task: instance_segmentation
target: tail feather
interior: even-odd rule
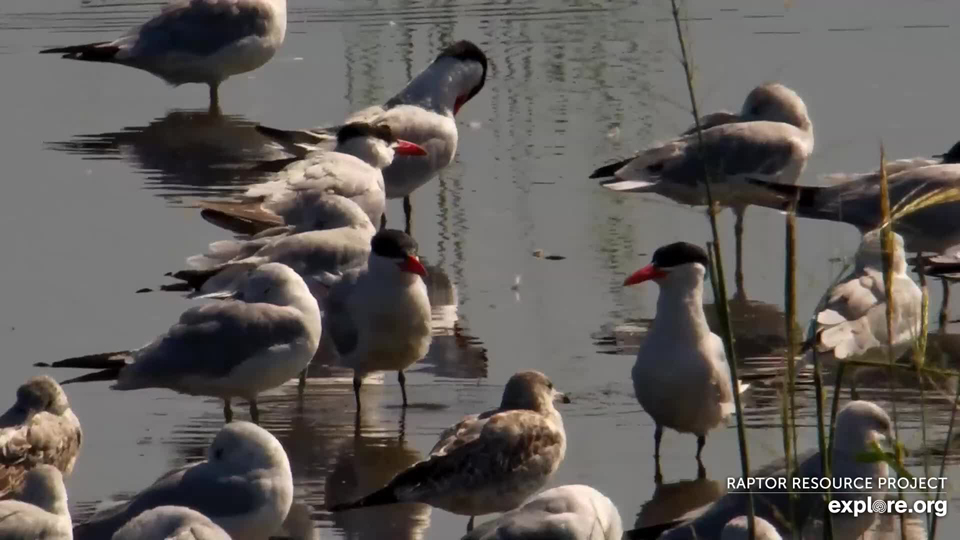
[[[634,158],[629,158],[597,168],[589,177],[590,179],[605,178],[613,177],[616,172],[617,171],[629,163]]]
[[[217,202],[205,201],[198,204],[202,208],[201,217],[212,224],[238,234],[252,235],[272,227],[283,224],[283,220],[279,216],[262,210],[259,203],[231,202]]]
[[[40,54],[61,54],[64,58],[84,61],[101,62],[112,62],[116,61],[116,55],[120,51],[120,47],[115,45],[111,45],[111,42],[99,42],[87,44],[55,48],[41,50]]]
[[[131,351],[120,351],[94,354],[69,358],[54,362],[52,364],[44,363],[38,363],[34,365],[40,367],[65,368],[90,369],[106,370],[109,369],[119,369],[127,365],[131,359]]]
[[[381,489],[354,502],[335,505],[328,509],[332,512],[338,512],[360,508],[393,504],[400,502],[395,493],[394,488],[389,485]]]
[[[283,130],[260,125],[255,126],[257,132],[271,139],[282,146],[284,150],[297,157],[305,157],[313,147],[335,140],[335,131],[332,136],[330,133],[310,130]]]
[[[171,277],[184,282],[191,288],[198,291],[206,282],[220,271],[219,267],[211,269],[189,269],[177,271],[170,274]]]

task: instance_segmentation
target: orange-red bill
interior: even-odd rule
[[[638,284],[650,280],[663,277],[667,274],[653,264],[649,264],[627,277],[623,283],[623,286],[628,286]]]
[[[417,257],[409,255],[402,261],[398,265],[402,271],[419,275],[423,277],[427,277],[427,271]]]
[[[461,107],[467,102],[469,98],[465,95],[461,95],[456,98],[454,106],[454,116],[458,113]]]
[[[397,140],[394,146],[394,152],[399,155],[414,156],[423,156],[427,155],[427,151],[422,147],[414,143],[404,140]]]

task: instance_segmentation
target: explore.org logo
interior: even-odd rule
[[[947,513],[947,500],[925,500],[921,499],[910,502],[903,500],[874,499],[869,495],[865,500],[861,499],[853,500],[831,500],[828,505],[828,510],[834,514],[851,514],[855,517],[865,513],[882,514],[903,514],[907,513],[924,514],[934,514],[938,517],[945,517]]]

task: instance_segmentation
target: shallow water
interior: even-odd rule
[[[614,499],[627,525],[667,520],[693,501],[715,497],[715,484],[695,482],[694,437],[666,434],[662,468],[667,484],[653,491],[652,422],[635,401],[629,375],[636,332],[653,316],[657,287],[620,288],[623,277],[648,261],[655,247],[680,239],[703,244],[711,234],[702,213],[655,197],[616,196],[586,178],[593,168],[688,126],[690,119],[675,33],[667,2],[587,1],[291,1],[287,41],[276,59],[257,71],[222,86],[223,120],[205,115],[206,89],[197,85],[171,89],[147,74],[119,67],[70,62],[36,54],[43,47],[106,39],[155,12],[157,1],[6,0],[0,4],[0,55],[5,101],[0,110],[0,160],[4,165],[4,197],[0,198],[3,261],[0,319],[5,365],[0,390],[10,403],[14,388],[38,371],[33,362],[140,345],[170,325],[191,302],[170,294],[135,294],[223,235],[188,206],[199,197],[224,196],[259,178],[245,167],[276,156],[250,128],[255,123],[297,128],[339,121],[351,110],[387,99],[451,40],[472,39],[493,62],[485,89],[461,111],[458,162],[414,195],[414,230],[423,254],[456,284],[457,308],[438,313],[438,337],[429,357],[408,374],[412,407],[403,414],[394,377],[363,387],[368,405],[356,433],[351,391],[346,379],[314,380],[301,411],[291,385],[270,393],[261,409],[265,425],[281,439],[291,456],[300,501],[324,538],[457,538],[467,519],[417,505],[331,516],[322,507],[373,489],[429,450],[441,430],[461,417],[496,405],[506,378],[522,368],[542,369],[575,401],[562,409],[570,441],[567,457],[552,483],[588,483]],[[687,25],[703,110],[738,107],[746,90],[765,80],[782,80],[804,97],[814,122],[817,148],[804,176],[875,168],[881,139],[891,157],[939,154],[956,141],[954,56],[960,37],[949,24],[960,12],[952,1],[848,0],[841,9],[828,0],[779,3],[728,0],[692,3]],[[67,388],[86,433],[84,450],[67,488],[79,513],[142,488],[169,467],[198,458],[222,421],[218,402],[158,391],[112,392],[104,382]],[[759,465],[783,455],[775,386],[769,376],[783,345],[783,217],[775,212],[750,208],[746,219],[745,290],[734,306],[746,372],[759,378],[746,410],[752,462]],[[805,318],[858,243],[858,233],[846,225],[799,221],[799,314]],[[735,429],[712,432],[704,455],[709,477],[721,483],[740,470]],[[906,446],[920,448],[918,391],[897,394]],[[801,377],[800,447],[814,447],[811,386]],[[950,410],[928,397],[927,422],[939,426],[930,438],[941,440]],[[862,395],[889,405],[885,379],[864,387]],[[720,220],[724,248],[732,253],[732,218],[725,212]],[[390,204],[389,217],[400,219],[400,203]],[[939,306],[939,286],[932,288],[931,306]],[[538,249],[564,260],[533,257]]]

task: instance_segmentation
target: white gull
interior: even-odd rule
[[[160,506],[143,512],[120,528],[113,536],[111,540],[231,540],[230,536],[221,528],[201,513],[183,506]]]
[[[39,465],[27,473],[24,479],[24,489],[17,499],[0,501],[0,538],[7,540],[73,540],[72,527],[67,501],[67,494],[60,471],[55,467],[48,465]]]

